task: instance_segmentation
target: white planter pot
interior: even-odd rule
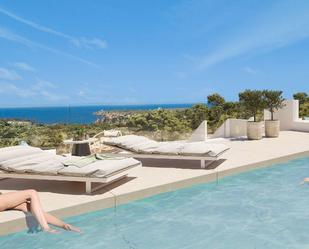
[[[250,140],[260,140],[262,138],[263,132],[263,122],[256,122],[248,121],[247,126],[247,138]]]
[[[277,137],[279,136],[280,126],[280,121],[278,120],[266,120],[265,123],[265,133],[266,137]]]

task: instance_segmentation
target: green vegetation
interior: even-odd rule
[[[207,96],[207,99],[208,105],[213,106],[221,106],[221,107],[225,104],[225,100],[222,96],[217,93]]]
[[[0,147],[15,145],[19,144],[21,141],[25,141],[29,144],[33,146],[44,148],[53,148],[57,147],[62,144],[63,140],[74,137],[82,130],[86,133],[92,136],[96,134],[104,129],[109,129],[110,127],[103,124],[93,124],[84,126],[71,124],[69,125],[64,124],[50,125],[44,125],[27,122],[20,123],[20,122],[0,120],[0,132],[1,136],[0,141]]]
[[[191,134],[192,130],[196,129],[203,120],[208,120],[208,125],[209,133],[213,132],[228,118],[247,118],[254,116],[256,120],[260,119],[262,110],[266,107],[271,111],[281,107],[283,99],[281,91],[267,91],[247,90],[239,94],[239,102],[227,102],[223,97],[216,93],[207,97],[208,104],[197,104],[190,108],[169,110],[161,109],[149,111],[140,111],[118,112],[109,113],[109,117],[101,119],[101,121],[94,124],[85,125],[67,124],[45,125],[28,122],[10,121],[0,120],[0,147],[15,145],[21,141],[25,141],[31,145],[43,148],[54,148],[62,145],[62,140],[70,138],[80,139],[86,134],[91,137],[105,129],[110,129],[114,128],[121,129],[124,134],[128,134],[133,133],[148,136],[158,140],[166,140],[185,139]],[[300,117],[309,116],[309,99],[307,93],[295,93],[294,98],[300,99]]]
[[[282,96],[283,91],[278,91],[264,90],[263,93],[263,100],[265,104],[265,108],[269,110],[271,114],[271,120],[274,120],[273,113],[274,115],[274,111],[284,107],[284,99]]]
[[[302,117],[309,117],[309,97],[307,93],[303,92],[298,92],[300,93],[296,93],[293,95],[294,99],[300,100],[299,101],[300,106],[299,111],[299,116]]]
[[[299,93],[295,93],[293,96],[294,99],[299,100],[299,104],[301,105],[309,102],[309,95],[308,97],[307,93],[303,92],[297,92]]]
[[[254,117],[254,122],[256,122],[258,117],[259,117],[263,114],[261,113],[265,107],[265,102],[263,99],[263,91],[255,90],[246,90],[243,92],[239,93],[239,100],[240,102],[244,107],[247,112]]]

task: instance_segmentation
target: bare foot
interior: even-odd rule
[[[69,224],[64,224],[63,227],[65,230],[70,231],[77,232],[78,233],[82,233],[80,229]]]

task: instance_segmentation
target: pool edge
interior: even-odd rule
[[[268,167],[272,165],[303,157],[309,156],[309,151],[304,151],[302,152],[294,153],[287,155],[265,160],[228,169],[218,170],[213,170],[210,174],[193,177],[157,186],[147,188],[140,190],[122,194],[116,196],[117,205],[124,204],[133,201],[145,198],[162,193],[173,191],[184,188],[189,187],[193,185],[212,182],[222,178],[260,168]],[[49,212],[61,218],[65,218],[99,210],[113,207],[115,204],[115,197],[108,197],[103,199],[81,204],[56,210]],[[1,223],[0,230],[0,236],[4,236],[27,229],[26,222],[24,216],[16,219]]]

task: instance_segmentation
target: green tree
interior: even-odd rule
[[[244,106],[245,110],[251,115],[253,115],[255,123],[257,120],[257,116],[265,107],[265,103],[263,100],[263,92],[259,90],[248,90],[248,89],[243,92],[239,93],[239,98],[240,104]]]
[[[238,102],[225,102],[223,106],[223,110],[224,112],[228,118],[232,118],[230,117],[236,118],[237,114],[239,111]]]
[[[284,99],[282,96],[283,91],[276,91],[268,90],[264,90],[263,93],[263,98],[265,105],[265,106],[271,113],[271,120],[273,120],[273,117],[274,111],[284,107]]]
[[[302,117],[309,117],[309,102],[307,102],[305,103],[300,105],[299,112],[299,116]]]
[[[210,126],[210,127],[212,130],[218,127],[221,123],[221,117],[223,112],[223,108],[220,106],[214,106],[210,109],[209,114],[208,122]]]
[[[209,112],[209,108],[204,104],[197,104],[192,107],[193,108],[188,108],[185,112],[185,117],[184,117],[190,124],[191,129],[196,129],[203,121],[208,119]]]
[[[207,101],[208,105],[213,106],[223,106],[225,102],[225,100],[220,94],[216,93],[212,94],[208,96],[207,97]]]
[[[293,93],[293,98],[297,100],[299,100],[299,104],[301,104],[301,105],[307,102],[309,102],[309,98],[307,93],[305,92],[299,92],[294,94]]]

